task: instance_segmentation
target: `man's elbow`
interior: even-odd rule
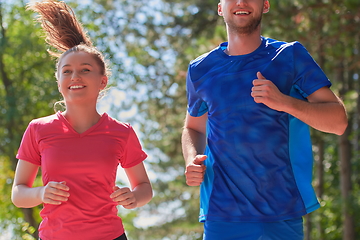
[[[340,136],[341,135],[343,135],[348,127],[348,117],[346,111],[344,110],[343,114],[337,116],[339,116],[337,123],[334,126],[332,130],[331,128],[332,133],[333,133]]]
[[[339,123],[334,131],[334,134],[339,135],[339,136],[344,134],[348,126],[348,120],[346,120],[348,119],[344,120],[340,123]]]

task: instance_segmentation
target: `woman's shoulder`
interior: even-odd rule
[[[50,115],[46,116],[33,119],[30,123],[30,125],[47,125],[53,123],[55,121],[59,120],[59,113],[57,113]]]
[[[131,129],[132,127],[130,123],[119,121],[121,120],[115,119],[116,118],[110,116],[106,113],[103,113],[102,117],[107,123],[109,125],[113,127],[123,128],[127,129]]]

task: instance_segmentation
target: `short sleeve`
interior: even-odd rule
[[[295,87],[305,99],[307,97],[313,93],[317,90],[325,86],[330,87],[331,83],[323,71],[320,67],[311,56],[304,46],[299,43],[300,42],[295,42],[294,47],[294,59],[295,79],[294,83]]]
[[[135,132],[131,126],[129,126],[129,135],[127,141],[126,147],[124,151],[123,157],[120,159],[120,163],[123,168],[129,168],[135,166],[146,159],[147,158],[147,154],[142,150],[142,147],[137,136]]]
[[[203,115],[204,114],[208,111],[208,107],[207,105],[199,95],[196,91],[190,75],[190,67],[189,67],[187,76],[186,81],[187,98],[188,102],[188,106],[187,108],[190,115],[194,117],[198,117]]]
[[[32,163],[39,166],[41,165],[41,156],[39,148],[38,142],[36,139],[36,133],[35,126],[34,122],[30,122],[24,134],[17,153],[16,158],[19,159]]]

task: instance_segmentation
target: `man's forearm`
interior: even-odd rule
[[[182,150],[186,165],[193,160],[196,155],[203,154],[205,149],[206,143],[206,135],[200,132],[198,132],[192,129],[184,127],[182,134]]]
[[[341,101],[337,102],[308,102],[300,100],[295,98],[289,97],[287,107],[284,111],[288,113],[302,121],[312,127],[320,131],[331,133],[339,135],[343,134],[348,124],[346,112],[344,106]]]

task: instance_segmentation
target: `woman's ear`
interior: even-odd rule
[[[58,71],[56,69],[55,75],[56,82],[57,84],[58,90],[61,94],[60,86],[58,78]]]
[[[105,89],[105,88],[107,85],[108,81],[108,77],[104,75],[105,76],[102,76],[100,85],[101,89],[101,90]]]
[[[60,85],[58,80],[55,82],[57,83],[58,91],[61,93]]]

